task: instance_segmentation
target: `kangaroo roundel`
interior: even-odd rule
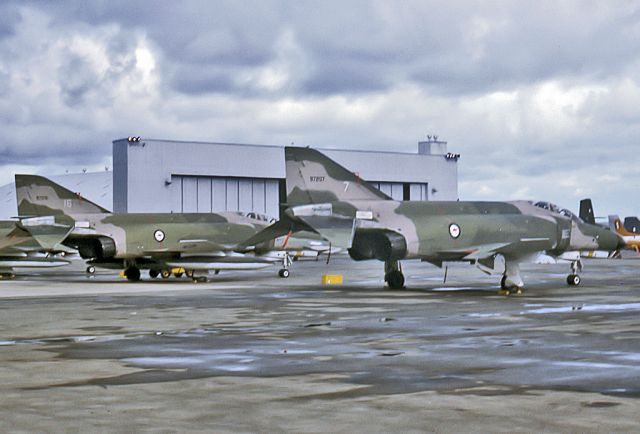
[[[157,242],[162,242],[165,238],[165,233],[161,230],[156,230],[154,233],[154,237]]]
[[[451,237],[455,239],[459,237],[461,232],[460,226],[454,223],[453,223],[449,225],[449,232],[451,236]]]

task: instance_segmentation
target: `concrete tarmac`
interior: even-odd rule
[[[519,296],[498,296],[499,276],[488,276],[468,265],[449,266],[444,284],[444,270],[416,262],[403,263],[408,289],[396,291],[383,288],[381,263],[373,261],[358,263],[336,256],[329,265],[323,262],[295,262],[290,279],[279,279],[276,267],[255,272],[224,272],[204,284],[173,278],[128,283],[113,272],[99,271],[95,277],[85,277],[82,264],[54,270],[21,273],[14,281],[0,281],[0,432],[591,432],[636,432],[640,431],[640,260],[586,260],[580,288],[566,286],[567,264],[523,266],[526,292]],[[344,285],[321,286],[323,273],[344,274]]]

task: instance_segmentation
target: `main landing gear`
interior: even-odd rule
[[[17,276],[12,272],[4,272],[0,273],[0,280],[12,280]]]
[[[570,286],[576,286],[580,285],[581,281],[580,277],[577,273],[581,271],[582,271],[582,264],[580,260],[579,259],[571,262],[571,272],[572,273],[567,276],[567,284]]]
[[[524,283],[521,277],[518,263],[514,261],[505,260],[505,271],[503,275],[500,283],[501,289],[498,293],[502,295],[518,294],[522,294],[523,292]]]
[[[385,261],[385,274],[384,279],[385,281],[391,289],[400,289],[404,288],[405,279],[401,269],[401,265],[399,261]]]
[[[124,275],[129,281],[136,282],[140,280],[140,269],[134,266],[130,266],[124,270]]]
[[[95,266],[91,265],[90,265],[86,267],[86,272],[88,275],[92,275],[95,274],[96,270]]]
[[[290,276],[290,272],[289,268],[292,264],[292,259],[290,255],[286,252],[284,253],[283,262],[283,268],[279,270],[278,275],[279,277],[283,278],[287,278]]]

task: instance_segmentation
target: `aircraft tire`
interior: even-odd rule
[[[579,275],[575,274],[571,274],[567,276],[567,284],[571,286],[576,286],[580,285],[581,281]]]
[[[150,269],[149,272],[149,276],[153,279],[157,278],[160,273],[159,271],[154,269]]]
[[[385,275],[385,279],[390,289],[400,289],[404,288],[405,279],[403,274],[400,270],[395,270],[390,272]]]
[[[287,269],[280,269],[278,275],[282,278],[288,278],[290,275],[290,271]]]
[[[161,270],[160,274],[163,279],[167,279],[171,276],[171,272],[168,270]]]
[[[86,269],[86,273],[91,275],[95,274],[96,270],[95,266],[91,265],[88,265]]]
[[[140,270],[136,267],[130,267],[126,269],[124,273],[126,278],[130,281],[139,281],[140,279]]]

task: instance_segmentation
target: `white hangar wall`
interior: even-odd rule
[[[285,176],[284,147],[278,146],[193,142],[141,138],[137,140],[120,139],[113,142],[113,203],[115,212],[201,212],[234,211],[254,212],[276,217],[279,213],[279,204],[285,200],[284,180]],[[457,159],[446,158],[446,142],[420,142],[418,154],[407,153],[322,149],[328,156],[358,174],[395,199],[403,200],[454,200],[458,199],[457,184]]]

